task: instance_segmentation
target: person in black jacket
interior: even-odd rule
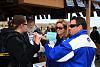
[[[25,18],[23,17],[25,16],[20,15],[16,15],[13,17],[12,24],[12,30],[13,28],[12,32],[7,33],[9,34],[13,34],[11,37],[10,36],[6,42],[7,42],[7,48],[9,52],[11,57],[11,61],[10,62],[9,67],[33,67],[32,64],[32,56],[36,53],[37,53],[40,48],[40,45],[39,44],[41,39],[38,35],[38,33],[33,33],[34,37],[34,46],[32,46],[26,38],[25,35],[22,34],[27,31],[27,23]]]
[[[100,36],[98,30],[97,32],[97,28],[98,27],[94,26],[92,32],[90,33],[90,37],[96,45],[96,43],[99,43],[99,38]],[[97,59],[98,61],[99,59],[99,55],[96,55]]]
[[[34,19],[30,18],[28,19],[27,20],[27,28],[28,28],[27,32],[24,33],[24,35],[25,35],[27,40],[32,44],[33,47],[34,45],[34,39],[32,33],[36,32],[40,35],[42,35],[42,33],[40,29],[36,26]],[[33,59],[32,61],[33,65],[35,63],[39,63],[39,59],[38,52],[36,53],[35,54],[32,59]],[[40,48],[41,50],[41,47]]]
[[[100,37],[98,30],[97,32],[97,28],[98,27],[94,26],[92,32],[90,34],[91,39],[96,43],[100,42],[99,41],[99,35]]]

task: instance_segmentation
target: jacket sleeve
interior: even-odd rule
[[[68,60],[74,56],[74,53],[70,45],[66,40],[65,42],[59,43],[58,46],[56,46],[53,48],[49,46],[49,44],[48,42],[45,46],[45,51],[46,57],[50,60],[52,60],[58,62],[64,62]]]
[[[34,42],[34,45],[32,45],[32,50],[33,56],[36,52],[37,54],[40,49],[40,43],[39,45]]]

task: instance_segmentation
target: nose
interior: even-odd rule
[[[68,27],[69,31],[71,28],[72,27]]]

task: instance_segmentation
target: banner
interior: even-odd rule
[[[94,2],[93,4],[95,8],[96,9],[100,9],[100,6],[98,5],[99,4]]]
[[[74,4],[73,0],[66,0],[67,6],[73,6],[74,8]]]
[[[77,3],[79,7],[85,7],[85,5],[84,5],[82,0],[76,0]]]

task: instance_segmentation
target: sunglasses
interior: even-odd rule
[[[28,24],[23,24],[26,25]]]
[[[79,26],[79,24],[71,24],[70,27],[73,28]]]
[[[56,27],[56,29],[62,30],[64,28],[62,27]]]

